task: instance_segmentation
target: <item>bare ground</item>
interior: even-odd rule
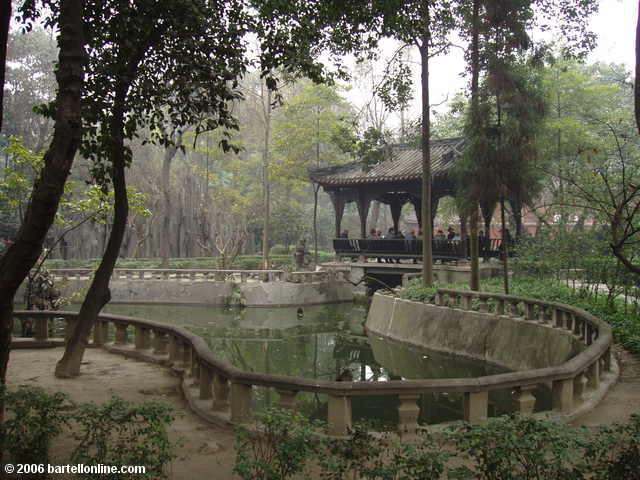
[[[62,355],[62,349],[15,350],[11,352],[8,376],[9,386],[39,386],[49,391],[65,391],[75,403],[92,402],[102,403],[116,395],[132,402],[140,402],[148,400],[159,400],[170,404],[174,410],[175,419],[171,427],[171,439],[182,443],[177,450],[178,459],[170,466],[170,478],[175,480],[228,479],[237,478],[232,472],[235,457],[233,432],[213,426],[203,421],[189,410],[179,391],[179,379],[171,374],[167,368],[129,359],[98,349],[87,349],[81,371],[81,376],[75,379],[57,379],[53,373],[55,364]],[[68,435],[57,439],[53,446],[51,465],[64,465],[74,444]],[[60,474],[55,478],[63,478]]]
[[[177,452],[179,458],[170,465],[170,478],[175,480],[228,479],[239,478],[232,473],[235,456],[233,432],[213,426],[203,421],[189,410],[179,391],[179,380],[163,367],[129,359],[98,349],[87,349],[81,375],[78,379],[57,379],[53,374],[55,364],[62,354],[62,348],[34,350],[16,350],[11,353],[8,378],[10,387],[25,385],[42,387],[49,391],[64,391],[76,402],[105,402],[115,394],[133,402],[140,402],[151,399],[164,401],[173,406],[176,418],[171,427],[171,438],[182,442]],[[576,425],[595,426],[616,421],[625,421],[631,413],[640,412],[640,358],[618,349],[617,354],[621,372],[619,380],[600,404],[592,411],[572,424]],[[52,464],[59,465],[65,464],[73,444],[70,438],[61,437],[53,445]]]

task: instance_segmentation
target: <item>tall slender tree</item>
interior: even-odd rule
[[[420,53],[421,128],[422,174],[421,197],[421,226],[423,234],[423,248],[422,277],[424,286],[430,286],[433,282],[432,235],[431,187],[430,120],[429,59],[445,50],[448,45],[447,36],[454,27],[454,18],[451,0],[420,0],[412,1],[392,0],[374,0],[375,13],[380,17],[379,35],[395,38],[406,44],[415,46]],[[407,90],[401,78],[394,84],[400,87],[401,92]]]

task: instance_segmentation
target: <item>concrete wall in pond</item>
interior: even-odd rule
[[[154,303],[177,304],[195,304],[217,306],[231,304],[240,304],[248,306],[281,306],[318,304],[349,301],[353,300],[351,285],[345,282],[325,282],[303,283],[273,282],[266,283],[256,282],[236,283],[226,282],[181,281],[165,280],[121,280],[110,281],[112,303]],[[89,285],[89,280],[67,280],[66,282],[58,281],[56,285],[65,297],[72,297],[74,303],[80,303]],[[23,297],[22,287],[16,297],[20,302]]]
[[[583,345],[568,332],[543,325],[508,317],[425,304],[376,294],[369,311],[366,326],[371,332],[400,341],[438,351],[460,355],[481,360],[515,370],[542,368],[559,365],[583,350]]]

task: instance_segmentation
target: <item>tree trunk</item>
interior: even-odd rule
[[[161,188],[163,195],[164,207],[164,215],[162,225],[162,231],[160,245],[159,243],[161,261],[160,268],[167,268],[170,256],[171,220],[171,199],[170,176],[171,163],[178,149],[182,142],[182,134],[178,133],[177,141],[173,144],[166,147],[163,159],[161,178]]]
[[[265,106],[263,100],[264,136],[263,152],[262,159],[263,181],[263,224],[262,247],[262,269],[269,269],[269,254],[270,232],[270,188],[269,165],[269,150],[271,118],[271,90],[267,88],[267,101]]]
[[[313,225],[314,247],[314,270],[318,263],[318,235],[317,220],[318,200],[318,196],[320,185],[315,183],[313,186],[314,197],[313,220]]]
[[[9,39],[9,30],[12,8],[12,0],[2,0],[2,8],[0,30],[0,132],[2,131],[3,119],[3,97],[5,81],[6,60],[8,37]]]
[[[55,375],[60,378],[68,378],[78,376],[82,359],[91,330],[101,310],[110,299],[109,283],[122,243],[127,224],[128,208],[125,174],[124,127],[124,108],[127,86],[121,85],[116,92],[110,129],[112,143],[109,154],[112,167],[112,179],[114,191],[114,218],[108,242],[101,262],[95,274],[77,318],[77,322],[66,344],[63,356],[56,366]]]
[[[638,20],[636,26],[636,80],[634,92],[635,103],[636,124],[638,128],[638,132],[640,132],[640,1],[638,1]]]
[[[59,66],[56,76],[59,87],[56,101],[58,106],[56,113],[53,139],[48,151],[44,157],[44,165],[38,180],[34,185],[30,204],[27,210],[25,218],[15,240],[0,261],[0,383],[5,384],[13,319],[13,299],[17,289],[39,257],[46,235],[53,222],[64,186],[81,139],[81,115],[80,104],[83,80],[84,48],[84,38],[82,16],[82,2],[78,0],[63,0],[60,11]]]
[[[505,207],[504,202],[504,198],[500,198],[501,222],[501,244],[503,256],[503,275],[504,293],[509,295],[508,261],[509,251],[508,239],[506,235]]]
[[[59,25],[60,29],[59,42],[60,49],[58,68],[56,75],[59,88],[57,93],[54,135],[48,151],[44,157],[44,164],[38,180],[34,185],[30,203],[24,220],[13,244],[9,247],[0,261],[0,385],[6,384],[6,376],[9,359],[13,321],[13,302],[16,291],[38,259],[47,233],[53,222],[82,135],[81,104],[84,59],[83,4],[81,0],[62,0],[60,6]],[[4,420],[4,403],[0,401],[0,426]],[[0,463],[2,463],[3,450],[0,445]]]
[[[432,247],[431,196],[431,173],[430,150],[430,117],[429,94],[429,45],[430,35],[428,30],[423,34],[419,48],[421,59],[421,77],[422,127],[421,132],[422,136],[421,140],[422,152],[422,169],[421,208],[423,237],[422,246],[423,244],[422,276],[424,286],[431,286],[433,282]],[[426,14],[428,18],[428,6]]]
[[[477,125],[478,105],[479,61],[479,6],[480,0],[474,0],[472,18],[471,71],[471,131],[474,131]],[[470,217],[470,249],[471,271],[470,286],[471,290],[478,291],[480,288],[479,265],[478,210],[478,200],[472,193]]]

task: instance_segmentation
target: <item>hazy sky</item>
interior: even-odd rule
[[[634,71],[635,59],[635,33],[638,4],[637,0],[601,0],[598,14],[593,17],[590,22],[591,28],[598,36],[598,46],[588,57],[589,62],[599,61],[625,64],[630,73]],[[430,63],[430,99],[432,105],[443,104],[433,108],[440,111],[446,108],[444,103],[447,98],[451,99],[455,93],[465,88],[467,81],[459,75],[465,68],[462,50],[453,48],[447,54],[433,59]],[[408,115],[414,119],[420,111],[419,82],[419,68],[416,63],[416,70],[414,76],[415,95]],[[362,92],[353,91],[348,96],[357,107],[364,101]],[[393,127],[397,126],[399,121],[396,114],[389,120]],[[413,58],[417,60],[419,55],[414,54]]]

